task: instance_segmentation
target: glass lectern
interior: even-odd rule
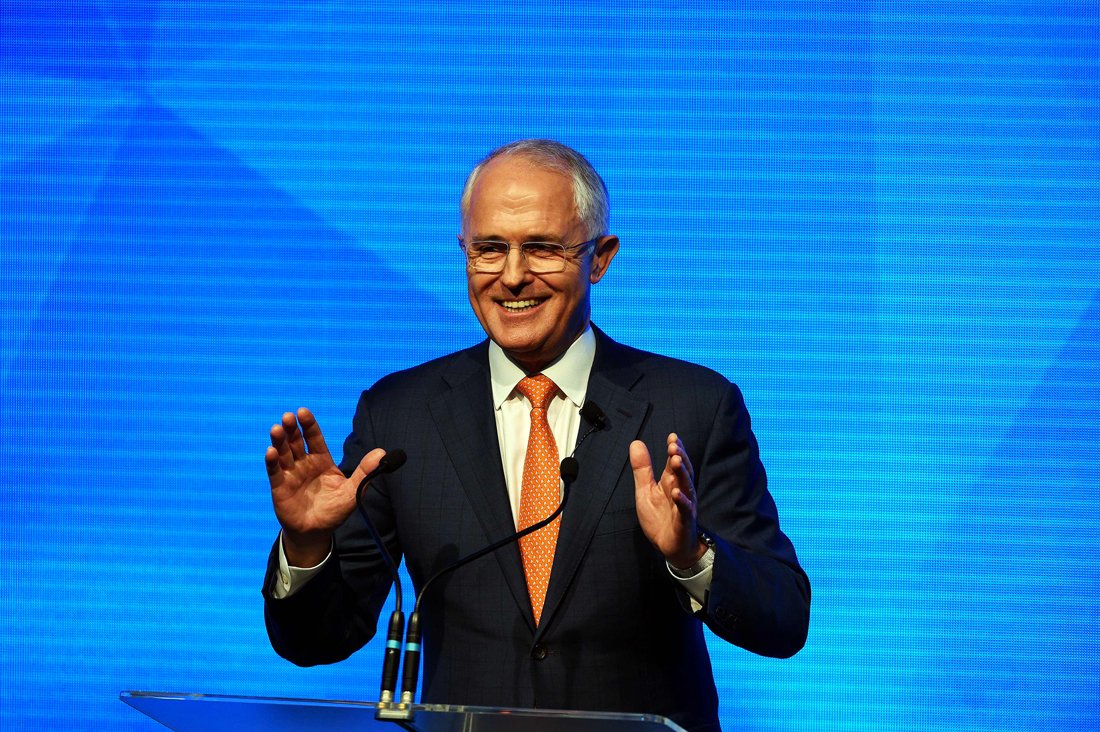
[[[375,720],[376,703],[135,691],[124,691],[120,696],[121,700],[172,730],[180,732],[249,732],[256,730],[275,732],[306,730],[321,732],[396,732],[399,726],[415,732],[684,732],[676,723],[656,715],[499,708],[452,705],[415,704],[411,706],[412,720],[399,722]]]

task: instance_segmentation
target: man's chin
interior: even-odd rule
[[[491,337],[511,360],[527,370],[538,368],[553,360],[557,355],[547,355],[547,346],[542,340],[505,335],[497,337]]]
[[[525,340],[510,338],[493,339],[508,356],[514,360],[527,360],[538,357],[542,349],[536,344]]]

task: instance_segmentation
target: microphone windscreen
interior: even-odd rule
[[[606,426],[607,420],[606,416],[600,407],[594,401],[586,401],[580,411],[580,415],[588,422],[597,428],[602,429]]]
[[[560,467],[560,472],[563,481],[568,484],[576,480],[579,473],[579,464],[577,460],[570,456],[562,460]]]
[[[386,454],[379,463],[379,467],[382,473],[390,473],[403,466],[407,458],[405,451],[399,448],[386,452]]]

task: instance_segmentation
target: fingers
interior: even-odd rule
[[[279,463],[282,469],[287,470],[292,468],[294,464],[294,457],[290,448],[286,430],[281,423],[272,426],[270,433],[271,444],[277,453]]]
[[[329,451],[321,430],[313,414],[307,409],[303,407],[299,409],[297,414],[304,436],[305,444],[310,454],[328,454]]]
[[[673,488],[670,494],[672,499],[681,513],[691,513],[694,508],[694,497],[679,488]]]
[[[668,436],[667,447],[667,460],[659,482],[655,481],[649,451],[643,442],[636,440],[630,444],[630,461],[637,487],[657,485],[673,500],[685,507],[690,507],[694,501],[693,470],[684,445],[674,432]]]
[[[693,470],[685,448],[682,442],[675,433],[670,433],[667,439],[667,448],[668,456],[661,480],[662,488],[682,514],[694,514],[695,508],[695,495]]]
[[[668,456],[662,478],[662,483],[670,494],[676,487],[693,498],[694,491],[693,486],[693,472],[685,447],[674,432],[668,436],[667,449]]]
[[[676,433],[670,433],[667,439],[668,455],[670,459],[677,456],[679,457],[687,477],[693,480],[694,474],[686,449]]]
[[[304,440],[295,415],[289,412],[282,414],[281,423],[286,435],[286,441],[292,455],[295,460],[299,460],[303,458],[306,453]]]
[[[269,479],[273,488],[282,483],[284,478],[282,473],[293,469],[296,462],[303,459],[309,454],[319,454],[328,455],[328,449],[320,428],[313,414],[307,408],[300,408],[296,413],[286,412],[282,415],[280,423],[273,425],[270,431],[271,446],[265,452],[265,463]]]
[[[293,466],[294,462],[303,458],[308,454],[328,454],[328,449],[320,428],[313,414],[307,408],[298,408],[297,414],[286,411],[282,416],[280,423],[272,426],[270,434],[272,446],[277,450],[283,467],[288,469]]]
[[[645,444],[639,440],[635,440],[629,445],[629,457],[637,489],[648,488],[655,484],[650,454]]]
[[[274,446],[270,446],[266,449],[265,456],[265,463],[270,484],[272,489],[274,489],[281,485],[284,479],[282,467],[280,463],[278,450]]]
[[[362,480],[371,472],[377,468],[382,459],[386,454],[385,450],[381,448],[375,448],[366,454],[349,477],[349,481],[357,487]]]

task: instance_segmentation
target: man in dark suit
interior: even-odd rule
[[[380,445],[405,448],[409,460],[402,470],[375,480],[366,494],[370,516],[393,554],[403,557],[416,586],[456,559],[550,514],[562,488],[555,467],[587,430],[579,411],[586,400],[600,405],[606,421],[575,450],[581,469],[562,517],[529,537],[463,567],[431,587],[424,601],[424,702],[657,713],[693,730],[718,730],[717,697],[702,628],[704,623],[720,637],[755,653],[786,658],[803,647],[808,627],[810,589],[790,542],[781,530],[741,394],[728,380],[708,369],[619,345],[590,324],[590,290],[607,272],[620,244],[607,230],[607,190],[587,160],[566,146],[543,140],[526,140],[495,150],[473,170],[462,197],[462,235],[471,304],[490,340],[463,351],[384,378],[362,396],[337,469],[314,417],[304,408],[273,426],[266,462],[281,535],[272,552],[264,587],[266,621],[274,649],[302,666],[343,660],[372,638],[391,580],[354,507],[354,489],[385,455]],[[658,476],[651,465],[654,451],[664,459]]]

